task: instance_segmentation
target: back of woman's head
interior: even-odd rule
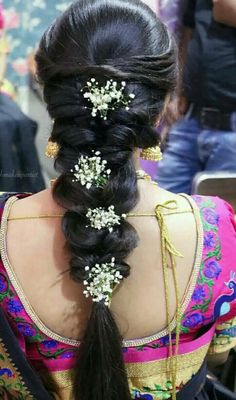
[[[50,116],[54,121],[51,140],[57,142],[60,149],[54,165],[60,175],[53,189],[54,200],[68,210],[61,223],[71,255],[70,272],[72,278],[80,283],[89,278],[84,266],[105,265],[115,258],[114,268],[125,278],[129,276],[130,268],[126,261],[127,257],[137,245],[138,239],[135,229],[124,218],[111,229],[89,227],[88,210],[100,207],[107,209],[112,205],[119,216],[132,210],[138,201],[137,177],[133,161],[133,153],[135,149],[152,147],[158,144],[159,140],[155,129],[155,123],[164,106],[168,94],[172,92],[176,84],[177,66],[176,47],[166,28],[150,9],[139,0],[78,0],[47,30],[41,41],[36,57],[39,81],[44,85],[44,94]],[[86,333],[81,343],[78,354],[78,363],[74,387],[74,398],[82,400],[129,400],[131,396],[122,356],[122,339],[109,308],[104,302],[94,302]],[[112,79],[119,85],[126,81],[125,94],[136,94],[127,110],[122,106],[109,110],[106,119],[91,116],[91,110],[82,93],[91,77],[95,79],[100,87],[105,86],[108,80]],[[72,170],[81,156],[90,157],[94,151],[99,151],[102,159],[107,161],[107,167],[112,171],[104,187],[93,186],[88,188],[79,182],[74,182]]]

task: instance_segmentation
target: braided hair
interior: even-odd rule
[[[138,244],[138,237],[134,228],[127,220],[123,219],[111,229],[103,228],[99,230],[88,225],[87,210],[102,207],[107,209],[113,205],[117,215],[128,213],[135,207],[139,198],[136,173],[133,161],[134,149],[154,147],[160,142],[155,129],[156,119],[163,109],[167,95],[173,91],[176,85],[177,69],[176,47],[165,26],[145,4],[138,0],[78,0],[45,32],[36,55],[38,77],[44,88],[44,95],[50,116],[55,120],[50,138],[59,145],[60,149],[55,162],[55,168],[60,174],[53,188],[53,194],[55,201],[67,210],[63,218],[62,227],[71,256],[70,263],[70,274],[72,279],[81,284],[89,277],[84,266],[104,265],[115,259],[114,267],[124,279],[130,275],[130,267],[126,261],[128,256]],[[81,400],[130,400],[131,396],[122,355],[122,338],[110,309],[104,301],[94,302],[85,335],[80,345],[78,353],[78,362],[74,384],[74,398]],[[81,92],[91,78],[95,78],[100,87],[105,86],[107,81],[112,79],[119,83],[126,81],[126,93],[134,93],[135,97],[128,108],[121,107],[109,111],[107,119],[91,116],[91,110]],[[91,157],[94,151],[99,151],[102,159],[107,161],[107,167],[112,171],[104,187],[92,185],[89,189],[79,182],[74,182],[71,170],[81,157]]]

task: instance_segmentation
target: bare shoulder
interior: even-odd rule
[[[10,215],[15,217],[20,216],[25,216],[30,215],[35,216],[45,214],[54,214],[63,211],[57,204],[52,197],[52,193],[50,189],[45,190],[40,192],[26,197],[19,200],[13,204]]]

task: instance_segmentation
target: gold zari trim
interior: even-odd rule
[[[40,375],[43,381],[43,382],[47,382],[47,380],[52,381],[61,389],[65,389],[70,387],[72,388],[73,387],[74,371],[75,370],[64,370],[66,371],[58,372],[39,372]]]
[[[164,384],[168,380],[166,366],[166,359],[162,359],[157,361],[130,363],[126,364],[127,372],[128,376],[131,380],[134,379],[144,379],[151,378],[155,377],[156,382],[155,383],[159,385],[159,379],[163,380]],[[183,382],[185,383],[191,379],[193,374],[198,372],[207,354],[210,345],[209,343],[194,351],[186,354],[179,354],[177,355],[179,367],[177,373],[177,377],[184,374],[187,375]],[[179,377],[177,385],[183,381]],[[187,371],[193,367],[193,372]]]
[[[166,359],[156,361],[139,363],[141,362],[133,363],[127,363],[126,366],[130,390],[137,390],[141,392],[145,392],[144,387],[148,387],[153,388],[157,385],[163,388],[165,388],[168,381],[168,372],[166,368]],[[200,369],[208,351],[209,345],[208,344],[192,352],[177,356],[179,368],[178,369],[176,379],[176,387],[180,387],[188,382]],[[67,371],[50,373],[44,374],[42,377],[44,382],[52,380],[59,389],[59,393],[63,392],[63,396],[58,395],[58,399],[64,398],[63,400],[71,398],[73,383],[73,377],[74,371],[69,370]],[[154,400],[164,399],[163,397],[155,396],[154,394]]]
[[[0,391],[2,386],[7,389],[9,395],[15,396],[13,398],[17,395],[26,400],[34,400],[34,397],[30,393],[26,386],[22,377],[19,371],[13,362],[2,340],[0,338],[0,370],[5,369],[9,369],[12,373],[12,377],[6,372],[2,378],[0,378]]]
[[[169,380],[169,374],[166,368],[166,360],[161,360],[149,363],[129,364],[127,366],[127,371],[129,378],[129,385],[131,390],[136,389],[142,393],[146,392],[144,388],[155,388],[157,385],[163,389],[164,393],[169,394],[171,399],[173,399],[172,389],[166,392],[166,385]],[[178,355],[177,360],[178,368],[175,379],[175,385],[176,391],[190,381],[194,375],[198,372],[202,365],[207,353],[210,344],[208,344],[193,352],[183,355]],[[152,394],[154,400],[162,400],[164,395],[156,395],[154,391]]]

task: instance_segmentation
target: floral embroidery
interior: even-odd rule
[[[206,297],[206,293],[203,287],[198,286],[194,291],[193,295],[192,296],[192,300],[196,302],[197,303],[201,303],[204,299]]]
[[[154,389],[149,387],[143,387],[142,393],[141,391],[136,389],[132,389],[132,399],[138,399],[153,400],[158,399],[162,400],[166,400],[171,398],[172,385],[170,381],[167,381],[164,388],[163,388],[159,385],[155,385]]]
[[[43,347],[46,349],[53,349],[57,348],[58,344],[55,340],[46,340],[42,342]]]
[[[74,358],[75,354],[75,351],[74,351],[70,350],[72,351],[67,351],[63,353],[61,358],[66,359],[70,359]]]
[[[188,333],[190,329],[200,327],[205,322],[207,318],[205,314],[208,310],[213,298],[213,287],[216,281],[219,277],[222,271],[222,268],[219,262],[222,257],[221,248],[221,244],[218,233],[220,217],[216,211],[216,205],[211,198],[198,196],[194,196],[194,200],[198,205],[203,225],[204,233],[204,251],[196,287],[191,299],[194,304],[186,311],[182,319],[182,332]]]
[[[214,279],[218,279],[219,276],[222,271],[222,270],[218,262],[214,261],[209,261],[211,262],[206,263],[204,271],[204,275],[209,279],[216,278]]]
[[[23,307],[21,303],[17,300],[16,300],[11,299],[7,301],[7,305],[8,311],[14,313],[18,313],[22,311],[23,309]]]
[[[183,326],[186,328],[193,328],[203,323],[204,319],[204,316],[200,313],[196,313],[198,312],[191,314],[187,316],[183,322]]]
[[[26,322],[22,323],[18,323],[17,326],[18,330],[25,336],[28,337],[32,337],[37,335],[37,333],[35,329],[34,330],[32,324],[28,323],[24,323]]]
[[[156,349],[165,347],[169,346],[169,336],[167,335],[162,337],[161,338],[154,341],[148,344],[140,345],[142,346],[137,346],[136,349],[138,351],[143,351],[149,349]],[[172,337],[173,343],[175,343],[175,334],[173,334]]]
[[[6,368],[1,368],[0,371],[0,376],[4,376],[6,373],[6,375],[8,378],[13,377],[13,373],[10,369]]]
[[[213,225],[218,225],[219,221],[219,216],[214,210],[210,209],[206,209],[204,213],[205,220],[210,224]]]
[[[161,347],[159,341],[158,339],[158,341],[150,343],[151,344],[147,344],[141,345],[137,347],[136,348],[137,351],[142,351],[146,349],[156,349]]]
[[[214,235],[212,232],[207,232],[206,234],[205,232],[204,239],[204,247],[211,248],[215,246],[215,242]]]
[[[68,349],[70,347],[69,344],[67,349],[65,345],[65,347],[61,347],[61,343],[59,342],[56,343],[58,344],[54,347],[52,346],[51,348],[50,346],[45,348],[41,343],[38,343],[37,346],[38,353],[42,356],[43,359],[49,359],[47,360],[54,359],[63,359],[68,358],[66,359],[71,359],[76,357],[76,349],[74,348],[68,351]]]
[[[8,287],[8,282],[4,275],[2,274],[0,274],[0,293],[5,293],[7,291]]]
[[[132,399],[136,399],[134,400],[139,399],[150,400],[154,400],[153,396],[149,394],[143,394],[139,391],[137,390],[133,390],[132,397]]]

